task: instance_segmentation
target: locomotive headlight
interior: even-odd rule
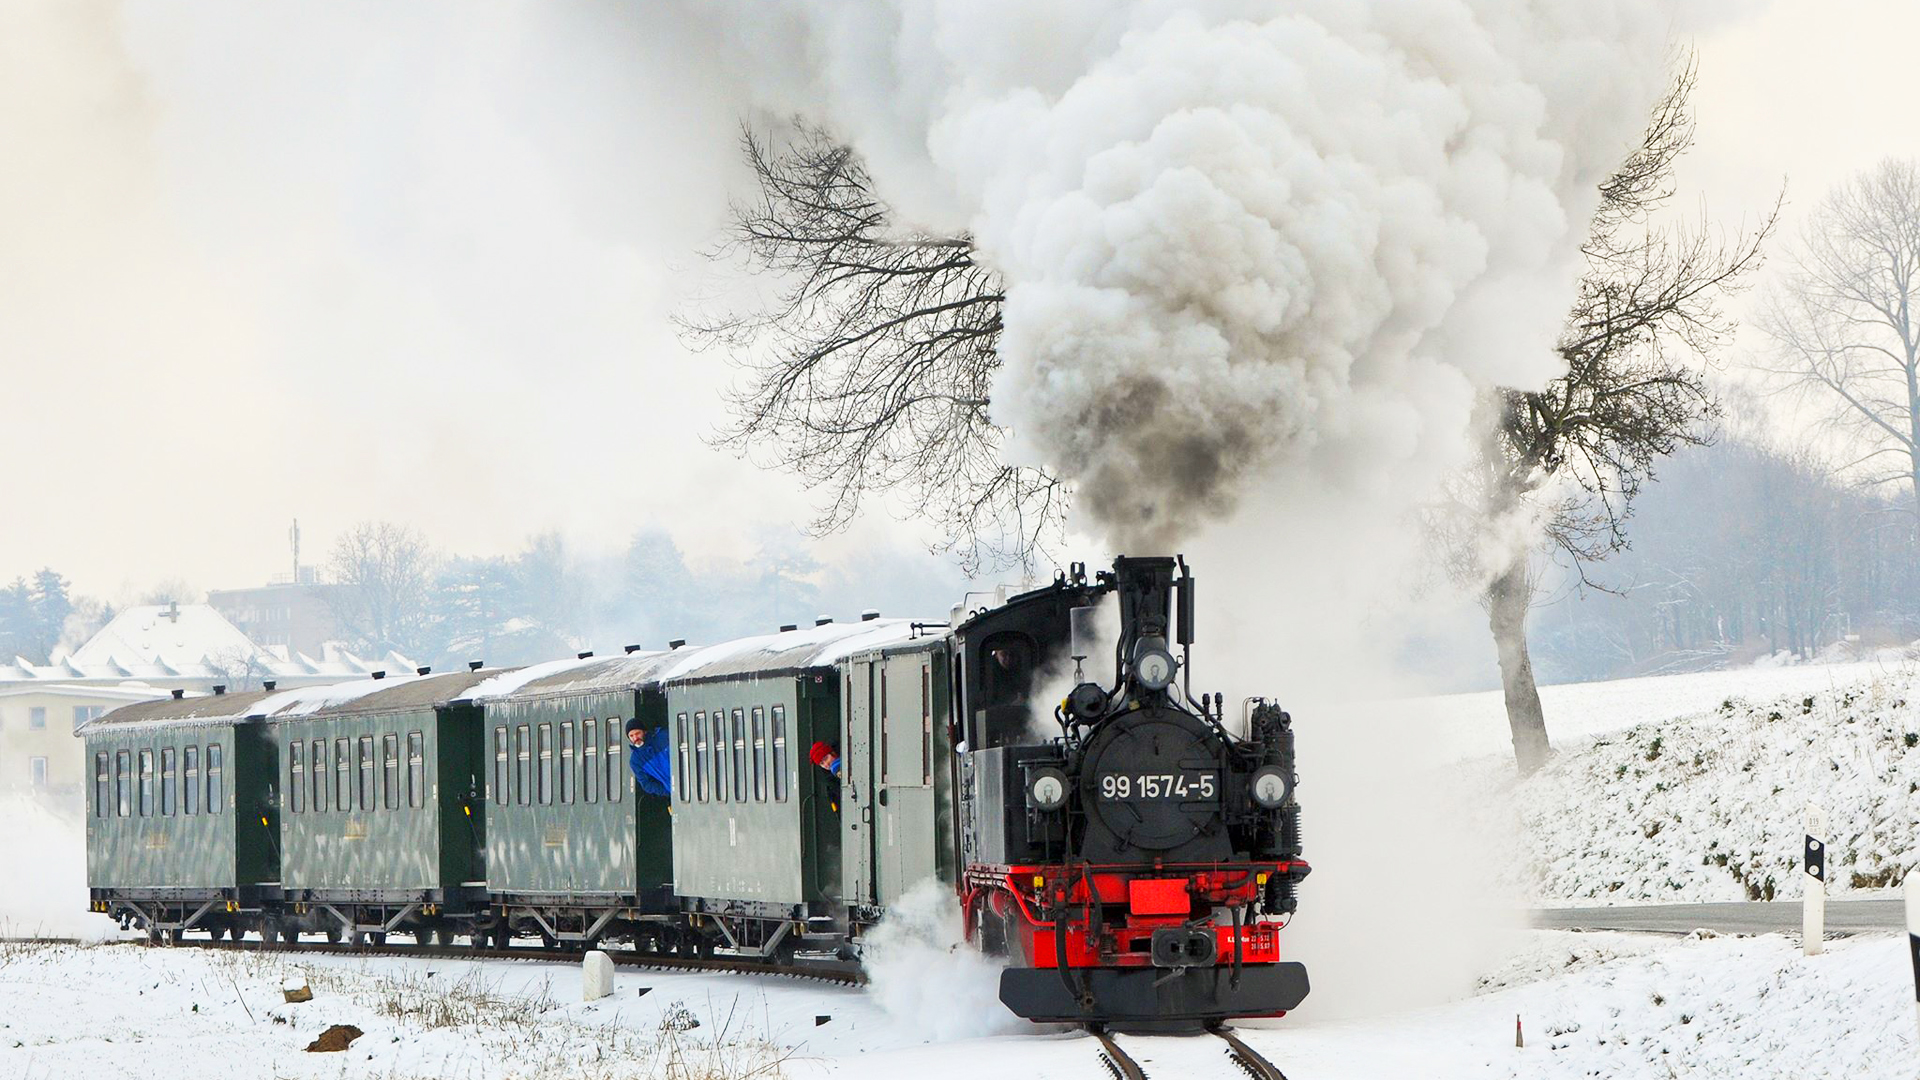
[[[1290,793],[1288,781],[1283,771],[1275,765],[1264,765],[1254,772],[1249,785],[1249,791],[1255,804],[1264,809],[1270,810],[1278,808],[1285,803]]]
[[[1134,673],[1138,682],[1148,690],[1159,691],[1170,685],[1178,665],[1170,653],[1158,648],[1144,648],[1135,656]]]
[[[1033,772],[1029,777],[1027,793],[1028,801],[1033,808],[1046,812],[1056,811],[1066,804],[1068,793],[1068,781],[1064,773],[1054,768],[1042,768]]]

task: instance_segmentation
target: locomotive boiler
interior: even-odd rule
[[[1189,677],[1194,631],[1194,580],[1181,558],[1122,558],[1090,581],[1079,564],[1052,585],[978,614],[954,630],[953,653],[961,677],[958,712],[960,892],[970,935],[984,950],[1007,958],[999,996],[1014,1013],[1038,1021],[1114,1024],[1141,1030],[1192,1027],[1235,1017],[1278,1015],[1297,1006],[1309,991],[1305,966],[1281,959],[1279,931],[1296,907],[1295,889],[1310,869],[1302,858],[1290,717],[1274,704],[1247,702],[1244,735],[1228,731],[1221,695],[1191,695]],[[1120,622],[1110,686],[1083,677],[1095,649],[1097,604],[1112,595]],[[1032,700],[1043,668],[1073,664],[1072,689],[1056,705]]]

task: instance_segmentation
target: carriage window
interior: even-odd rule
[[[287,789],[289,800],[289,812],[298,813],[303,812],[305,799],[306,771],[304,752],[305,746],[303,742],[295,740],[289,744],[289,772]],[[190,776],[187,782],[187,790],[191,793],[193,780]],[[188,762],[192,761],[192,748],[188,747]]]
[[[680,786],[680,801],[687,801],[687,752],[691,746],[687,740],[692,737],[687,734],[687,715],[681,713],[674,720],[674,749],[676,756],[674,771],[674,782]]]
[[[353,807],[351,786],[350,739],[343,737],[334,739],[335,788],[334,795],[336,809],[342,812],[351,812]]]
[[[400,760],[398,734],[388,733],[382,736],[381,751],[382,802],[385,809],[391,810],[396,809],[398,804]]]
[[[597,802],[600,757],[598,722],[595,718],[581,720],[581,728],[580,799],[588,804]]]
[[[198,811],[200,771],[199,766],[199,747],[190,745],[183,749],[183,812],[187,815],[195,815]]]
[[[110,775],[107,752],[95,753],[94,762],[94,817],[106,817],[109,812],[111,794]]]
[[[175,810],[176,788],[176,769],[175,750],[169,747],[161,749],[160,762],[160,815],[165,816],[172,816]]]
[[[743,802],[747,800],[747,747],[746,730],[743,709],[735,708],[731,712],[733,791],[734,801]]]
[[[695,800],[701,802],[707,801],[707,760],[708,756],[706,715],[704,711],[696,711],[694,719],[695,731],[695,755],[694,776]]]
[[[206,811],[210,814],[218,813],[226,810],[223,782],[223,746],[218,743],[207,744],[206,754],[207,790],[205,804]]]
[[[559,734],[560,738],[557,757],[557,801],[562,804],[570,804],[573,800],[573,789],[572,780],[575,751],[574,740],[574,725],[572,721],[563,721],[559,726]]]
[[[407,734],[406,741],[408,760],[408,805],[413,808],[423,808],[426,791],[424,759],[424,737],[422,732],[416,731]]]
[[[541,723],[536,730],[537,746],[536,801],[542,805],[550,805],[552,800],[552,774],[553,770],[552,727],[551,723]]]
[[[494,801],[500,805],[507,805],[509,800],[509,762],[507,728],[503,726],[497,726],[494,730],[494,750],[493,793]]]
[[[515,782],[515,801],[520,805],[528,805],[532,794],[531,777],[530,729],[527,724],[516,726],[515,733],[516,775]]]
[[[359,809],[363,812],[371,811],[378,808],[374,787],[375,775],[374,741],[372,735],[361,735],[357,740],[358,790]]]
[[[930,786],[933,781],[933,728],[931,694],[931,664],[923,664],[921,671],[922,751],[922,784]]]
[[[785,705],[774,705],[771,710],[772,726],[772,759],[774,799],[782,803],[788,799],[788,749]]]
[[[764,708],[756,705],[751,711],[752,764],[753,800],[764,803],[767,799],[766,781],[767,763],[767,745]]]
[[[130,752],[125,750],[116,751],[115,760],[116,816],[127,817],[131,815],[130,783]]]
[[[146,749],[138,751],[138,799],[137,814],[141,817],[151,816],[153,808],[154,765],[153,751]]]
[[[623,794],[632,781],[625,779],[627,774],[622,762],[618,750],[623,734],[623,727],[620,717],[607,717],[605,734],[606,746],[605,761],[607,802],[618,802],[623,800]]]
[[[726,716],[725,710],[716,709],[709,716],[709,751],[712,768],[712,789],[714,801],[726,803],[729,799],[730,772]]]
[[[312,741],[309,763],[312,788],[312,810],[317,813],[326,812],[329,805],[326,760],[326,744],[324,740],[317,739]]]

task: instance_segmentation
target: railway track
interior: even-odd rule
[[[1209,1028],[1206,1033],[1227,1043],[1225,1053],[1235,1068],[1254,1080],[1288,1080],[1283,1072],[1242,1040],[1228,1027],[1222,1025]],[[1113,1080],[1148,1080],[1148,1072],[1122,1048],[1112,1034],[1098,1027],[1090,1029],[1102,1045],[1099,1054],[1101,1063]]]
[[[399,957],[448,960],[498,959],[577,963],[585,954],[581,951],[527,947],[475,949],[471,947],[397,944],[360,945],[326,942],[263,943],[256,941],[185,939],[175,942],[150,943],[128,942],[151,948],[187,948],[257,952],[300,953],[365,957]],[[746,959],[677,957],[614,949],[603,949],[616,965],[650,970],[770,975],[818,980],[844,985],[863,985],[866,975],[855,962],[802,958],[783,964]]]

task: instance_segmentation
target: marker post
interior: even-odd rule
[[[1905,915],[1909,938],[1909,949],[1915,976],[1916,1021],[1920,1023],[1920,869],[1906,874],[1903,884]]]
[[[1807,805],[1803,869],[1803,952],[1807,957],[1822,953],[1826,874],[1825,860],[1828,835],[1826,814],[1822,808],[1811,803]]]

